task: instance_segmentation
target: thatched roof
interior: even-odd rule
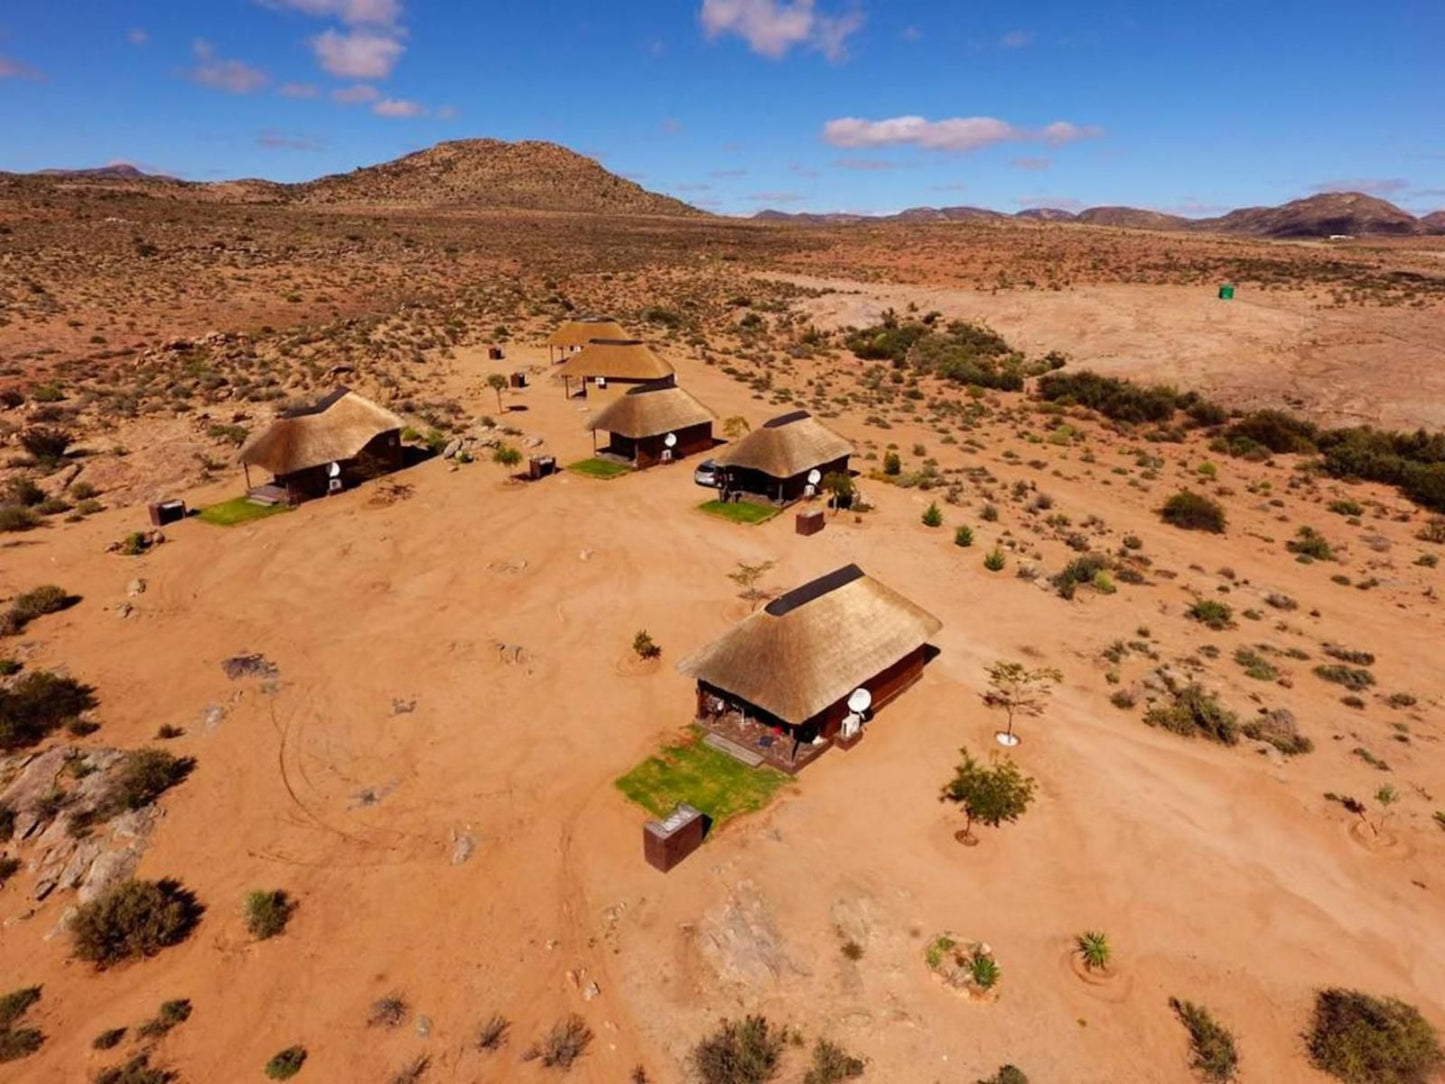
[[[926,643],[942,627],[939,619],[850,564],[778,598],[678,665],[682,672],[739,697],[790,724],[799,724],[814,716]]]
[[[773,419],[724,450],[715,458],[719,465],[753,469],[779,479],[791,478],[815,468],[852,454],[854,449],[849,442],[804,411],[797,411]]]
[[[570,358],[557,371],[563,375],[578,378],[602,377],[626,380],[660,380],[672,377],[675,371],[672,365],[639,340],[620,338],[594,340]]]
[[[614,400],[586,422],[589,429],[600,430],[634,439],[641,439],[711,422],[717,418],[715,414],[683,389],[672,384],[638,386]]]
[[[391,430],[399,429],[406,423],[394,413],[342,386],[312,406],[282,414],[264,431],[252,437],[239,452],[240,462],[263,468],[278,476],[355,457],[374,437]]]
[[[617,322],[607,317],[583,317],[563,324],[551,333],[546,341],[549,346],[567,348],[585,346],[594,339],[626,339],[626,332]]]

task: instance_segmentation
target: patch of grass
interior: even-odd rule
[[[523,1053],[523,1060],[538,1060],[543,1067],[569,1069],[585,1052],[595,1036],[580,1016],[573,1014],[555,1024],[536,1042]]]
[[[1161,727],[1188,737],[1200,736],[1231,746],[1238,741],[1237,716],[1221,704],[1216,694],[1207,692],[1198,684],[1190,684],[1177,690],[1169,704],[1155,706],[1145,713],[1144,720],[1148,725]]]
[[[1222,630],[1232,626],[1233,610],[1228,604],[1212,599],[1202,599],[1195,602],[1186,612],[1186,616],[1215,630]]]
[[[282,503],[267,505],[253,503],[243,496],[206,507],[199,512],[198,518],[207,523],[222,526],[232,526],[281,514],[292,510],[292,506]]]
[[[756,524],[765,522],[780,514],[781,508],[742,500],[725,502],[718,500],[710,500],[698,506],[703,512],[739,523]]]
[[[599,458],[590,458],[567,465],[566,469],[581,475],[602,480],[611,480],[632,472],[632,468],[624,464]]]
[[[1318,991],[1312,1025],[1306,1039],[1314,1066],[1349,1084],[1427,1084],[1445,1063],[1445,1056],[1436,1031],[1416,1008],[1394,998],[1380,999],[1355,991],[1335,988]]]
[[[1213,1082],[1225,1082],[1235,1079],[1239,1060],[1232,1033],[1216,1021],[1205,1007],[1172,997],[1169,1004],[1189,1032],[1193,1056],[1191,1065],[1203,1079]]]
[[[1314,673],[1323,680],[1342,685],[1353,691],[1360,691],[1375,684],[1374,674],[1367,669],[1335,664],[1315,666]]]
[[[501,1049],[506,1043],[511,1024],[505,1017],[498,1013],[494,1013],[479,1029],[477,1040],[477,1049],[484,1051],[491,1052]]]
[[[778,789],[788,782],[787,775],[767,767],[751,768],[696,739],[665,747],[657,756],[649,758],[615,782],[626,797],[658,817],[665,817],[682,801],[708,815],[714,830],[733,817],[763,808]]]
[[[1243,668],[1246,675],[1257,680],[1266,681],[1274,681],[1278,679],[1279,673],[1277,669],[1263,654],[1252,648],[1241,646],[1234,653],[1234,661]]]
[[[295,902],[283,890],[257,890],[249,893],[245,901],[246,924],[252,936],[260,941],[280,935],[284,930],[295,908]]]
[[[395,1028],[405,1020],[409,1012],[409,1005],[399,994],[393,994],[378,999],[371,1004],[367,1025],[373,1027]]]
[[[287,1080],[297,1075],[308,1057],[306,1047],[296,1045],[281,1051],[272,1057],[265,1066],[265,1075],[271,1080]]]
[[[849,1054],[841,1047],[829,1040],[820,1037],[813,1048],[812,1064],[804,1077],[804,1084],[838,1084],[842,1081],[862,1077],[866,1065],[862,1059]]]

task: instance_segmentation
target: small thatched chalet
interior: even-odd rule
[[[625,339],[627,335],[622,326],[609,317],[589,316],[565,322],[548,336],[549,358],[554,361],[559,350],[564,361],[569,354],[579,350],[595,339]]]
[[[396,414],[342,386],[313,405],[282,413],[267,429],[249,439],[238,455],[245,469],[248,489],[251,485],[250,467],[257,466],[274,476],[271,485],[258,488],[290,503],[325,494],[398,468],[404,463],[400,433],[404,423]]]
[[[566,361],[559,370],[564,380],[568,397],[572,395],[571,380],[579,380],[581,392],[585,397],[588,383],[602,388],[610,383],[633,384],[671,383],[675,381],[675,371],[672,365],[640,340],[623,338],[593,340]]]
[[[853,448],[849,442],[805,411],[796,411],[770,420],[720,453],[715,459],[724,473],[723,488],[727,493],[747,493],[781,503],[797,500],[805,495],[811,473],[816,470],[820,479],[833,472],[846,473]]]
[[[697,680],[698,719],[704,726],[733,717],[737,725],[782,729],[787,741],[782,767],[797,760],[799,747],[817,748],[835,739],[850,711],[848,700],[855,690],[866,689],[871,696],[870,712],[882,707],[920,677],[929,654],[928,639],[942,627],[939,619],[850,564],[780,596],[678,665],[679,670]]]
[[[597,431],[606,431],[610,442],[601,452],[629,461],[639,470],[662,462],[712,450],[715,444],[712,428],[716,417],[713,412],[684,390],[671,383],[635,386],[594,415],[587,424],[593,433],[595,450]]]

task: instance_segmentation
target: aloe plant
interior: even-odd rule
[[[1086,931],[1076,937],[1076,949],[1088,970],[1101,970],[1107,967],[1112,956],[1112,948],[1106,934],[1100,931]]]
[[[982,989],[987,990],[992,988],[999,980],[1001,973],[1001,969],[993,957],[982,952],[975,952],[969,962],[969,969],[974,982]]]

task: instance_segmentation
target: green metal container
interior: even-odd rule
[[[1231,284],[1220,285],[1218,292],[1218,298],[1222,300],[1233,300],[1235,295],[1235,286]]]

